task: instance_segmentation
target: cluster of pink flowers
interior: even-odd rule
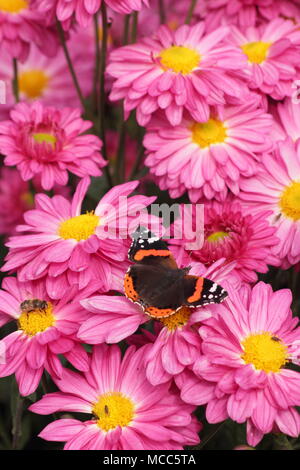
[[[208,0],[197,2],[142,0],[0,0],[0,49],[3,56],[0,81],[5,84],[6,102],[0,105],[0,235],[5,239],[6,254],[1,268],[2,284],[0,291],[0,379],[14,374],[21,396],[39,393],[29,410],[37,414],[68,413],[40,430],[39,436],[46,441],[63,442],[66,450],[174,450],[196,445],[205,437],[205,423],[219,423],[229,419],[246,425],[245,441],[255,448],[266,434],[279,432],[296,439],[300,433],[300,417],[296,407],[300,407],[300,331],[292,296],[299,286],[300,238],[300,2],[295,0]],[[170,225],[169,247],[179,268],[190,268],[190,275],[208,278],[226,289],[228,296],[223,303],[194,307],[183,306],[169,316],[155,319],[125,296],[124,277],[131,263],[128,259],[130,235],[141,223],[160,235],[164,221],[149,210],[156,199],[177,204],[178,213]],[[58,391],[40,393],[43,375]],[[289,284],[274,282],[289,268],[292,280]],[[178,239],[179,227],[187,213],[190,227]],[[203,204],[204,224],[199,230],[197,204]],[[203,244],[194,250],[189,245],[198,238],[200,230]],[[203,424],[194,411],[203,406]],[[72,418],[72,413],[83,413],[83,419]]]

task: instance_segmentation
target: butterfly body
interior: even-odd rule
[[[133,234],[133,241],[129,250],[129,259],[135,263],[128,270],[125,276],[124,284],[126,296],[131,300],[141,305],[146,313],[155,318],[162,318],[167,317],[175,313],[183,306],[192,307],[202,306],[211,303],[219,303],[226,298],[227,294],[222,287],[210,280],[202,277],[189,275],[190,267],[182,268],[178,268],[175,260],[166,243],[154,235],[144,227],[139,227],[137,231]]]

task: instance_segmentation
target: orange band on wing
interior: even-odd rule
[[[186,300],[190,303],[196,302],[199,300],[200,300],[203,287],[204,278],[203,277],[199,277],[197,281],[195,286],[195,290],[192,296],[191,296]]]
[[[171,255],[170,251],[168,250],[158,250],[152,249],[154,250],[149,249],[151,250],[138,250],[135,255],[134,258],[135,261],[141,261],[144,257],[151,256],[159,256],[166,257]]]
[[[145,309],[145,313],[154,318],[163,318],[168,317],[176,312],[172,309],[161,309],[154,307],[148,307]]]
[[[138,300],[139,296],[137,292],[135,291],[132,278],[131,277],[129,274],[126,274],[124,280],[124,285],[125,293],[126,297],[135,302]]]

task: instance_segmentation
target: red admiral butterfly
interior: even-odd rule
[[[135,264],[128,269],[124,279],[125,295],[132,301],[142,306],[145,312],[152,317],[157,318],[164,318],[173,314],[183,306],[196,307],[214,303],[221,303],[228,295],[226,291],[218,284],[208,279],[188,274],[190,267],[179,269],[173,256],[166,242],[152,234],[146,227],[139,227],[132,237],[133,239],[128,255],[129,259]]]

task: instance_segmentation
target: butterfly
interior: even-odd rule
[[[129,267],[124,279],[125,296],[129,299],[138,304],[143,308],[145,313],[154,318],[165,318],[171,316],[183,306],[192,307],[200,307],[209,304],[221,303],[228,295],[225,289],[213,281],[203,277],[189,275],[190,267],[178,268],[177,264],[166,242],[153,234],[145,227],[138,227],[132,237],[132,242],[128,254],[129,259],[136,264]]]

